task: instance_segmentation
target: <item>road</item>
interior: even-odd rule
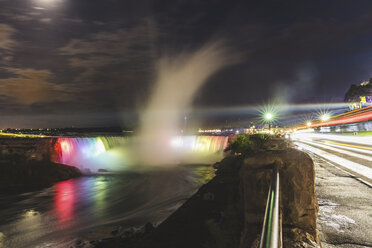
[[[362,137],[356,136],[328,135],[322,134],[313,134],[310,133],[293,135],[292,139],[298,147],[309,154],[314,160],[316,176],[316,188],[319,204],[318,227],[323,247],[327,248],[340,247],[346,248],[353,247],[372,247],[372,136],[366,136]]]

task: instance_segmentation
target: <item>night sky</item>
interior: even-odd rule
[[[171,56],[197,49],[206,43],[215,40],[224,40],[229,49],[240,57],[240,61],[223,69],[211,77],[199,92],[194,101],[195,108],[209,108],[251,106],[274,100],[281,102],[300,103],[341,102],[351,83],[358,84],[372,77],[372,0],[360,1],[303,1],[299,0],[231,1],[172,0],[168,1],[82,0],[0,0],[0,128],[11,127],[115,126],[133,122],[136,111],[145,105],[154,82],[156,61],[164,55]]]

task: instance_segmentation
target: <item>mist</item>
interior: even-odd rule
[[[173,162],[176,155],[170,152],[171,140],[176,136],[180,135],[181,127],[185,113],[191,109],[193,100],[196,93],[210,77],[222,68],[234,62],[234,59],[229,51],[223,42],[213,42],[205,45],[198,50],[186,53],[173,57],[165,56],[158,61],[156,66],[157,74],[156,81],[146,107],[140,116],[139,141],[138,148],[142,162],[148,164],[168,164]]]

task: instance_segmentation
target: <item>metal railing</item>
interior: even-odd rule
[[[262,231],[261,233],[260,248],[282,248],[282,233],[280,213],[279,194],[279,184],[280,186],[279,179],[279,173],[278,166],[274,163],[274,168],[271,180],[266,206],[265,214]]]

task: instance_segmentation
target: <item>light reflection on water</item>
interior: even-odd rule
[[[72,223],[71,218],[72,220],[74,208],[75,194],[74,189],[73,180],[69,180],[67,181],[61,182],[56,184],[55,205],[55,212],[58,217],[59,224],[63,226],[66,222],[71,225]]]
[[[74,239],[89,236],[95,237],[105,228],[119,225],[124,228],[143,225],[148,222],[158,223],[170,214],[202,185],[213,177],[215,171],[210,166],[194,165],[176,166],[172,168],[147,170],[139,172],[127,172],[115,175],[99,175],[74,179],[57,183],[53,186],[45,189],[29,193],[8,195],[0,195],[0,243],[0,247],[69,247]]]

